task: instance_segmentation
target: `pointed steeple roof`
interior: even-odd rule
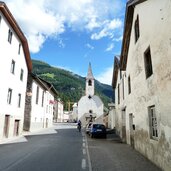
[[[91,63],[89,63],[89,66],[87,76],[86,78],[89,79],[94,79],[93,73],[92,72]]]

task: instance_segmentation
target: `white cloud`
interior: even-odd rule
[[[112,81],[113,71],[113,66],[112,66],[108,68],[107,68],[100,74],[95,77],[96,79],[102,83],[106,84],[111,85]]]
[[[101,32],[95,33],[94,32],[91,36],[91,39],[96,40],[98,40],[104,37],[106,37],[113,38],[114,36],[114,32],[115,34],[116,29],[120,29],[122,26],[122,21],[119,19],[115,19],[111,20],[108,20],[104,21],[104,22],[101,27],[103,28],[99,31]]]
[[[114,47],[114,44],[112,42],[106,49],[105,51],[112,51]]]
[[[92,39],[98,40],[103,37],[108,37],[113,38],[114,34],[112,30],[114,30],[120,27],[121,23],[120,19],[116,19],[116,14],[120,12],[124,3],[119,0],[98,0],[100,1],[94,0],[36,0],[38,1],[32,0],[4,0],[23,31],[28,39],[29,45],[31,52],[36,53],[39,51],[46,39],[50,37],[55,39],[59,35],[65,32],[68,27],[74,30],[86,30],[92,33]],[[98,29],[98,32],[95,31]]]
[[[93,46],[88,43],[85,45],[85,46],[90,49],[93,50],[95,48]]]

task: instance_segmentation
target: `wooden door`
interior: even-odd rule
[[[20,120],[15,120],[14,127],[14,136],[18,136],[19,134],[19,126]]]
[[[131,114],[133,113],[129,114],[129,120],[130,134],[130,144],[134,149],[134,132],[133,125],[134,127],[133,120],[133,114]]]
[[[9,130],[10,119],[10,115],[5,115],[4,128],[4,135],[7,139],[8,138]]]
[[[126,113],[125,109],[123,110],[122,111],[122,142],[126,142]]]

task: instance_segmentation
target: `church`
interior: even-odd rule
[[[91,64],[89,63],[88,71],[86,79],[85,95],[81,97],[81,98],[78,102],[78,119],[82,121],[83,126],[92,121],[103,123],[103,119],[98,119],[101,118],[102,118],[103,114],[104,105],[102,101],[99,96],[95,95],[95,80],[92,71]]]

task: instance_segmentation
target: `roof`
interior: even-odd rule
[[[120,60],[121,68],[122,70],[126,70],[127,60],[128,53],[130,41],[131,30],[132,28],[133,20],[134,8],[136,5],[144,2],[148,0],[129,0],[127,3],[126,7],[125,18],[124,29],[122,45],[121,52],[121,56]]]
[[[89,63],[89,66],[87,76],[86,78],[89,79],[94,79],[93,73],[92,72],[91,63]]]
[[[45,90],[53,92],[53,93],[56,97],[58,94],[57,90],[56,90],[52,84],[39,77],[35,74],[31,73],[32,78],[38,82]]]
[[[112,86],[114,90],[116,87],[117,80],[118,76],[118,71],[120,68],[120,57],[119,56],[115,56],[114,61],[113,75],[112,82]]]
[[[0,10],[5,17],[8,22],[15,32],[20,40],[22,44],[23,48],[26,61],[27,66],[29,71],[31,72],[32,68],[32,63],[29,50],[28,44],[27,40],[22,31],[17,23],[15,19],[8,8],[4,2],[0,1]]]

